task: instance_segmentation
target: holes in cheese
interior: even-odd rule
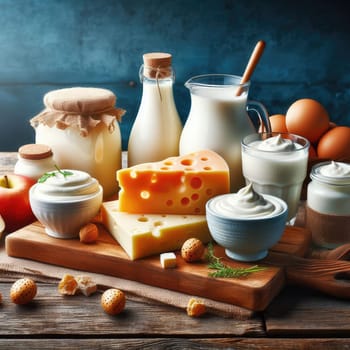
[[[199,199],[199,194],[197,193],[195,193],[191,195],[192,202],[193,201],[195,201]]]
[[[142,190],[140,194],[141,198],[146,199],[150,198],[150,194],[149,191],[145,190]]]
[[[146,163],[123,169],[117,171],[117,178],[120,187],[119,196],[119,200],[120,210],[131,213],[147,213],[188,214],[205,214],[205,205],[208,199],[216,195],[229,192],[229,167],[223,158],[213,151],[207,150],[203,150],[183,156],[175,157],[171,157],[159,162]]]
[[[181,164],[185,166],[189,166],[192,165],[193,161],[190,159],[186,158],[182,160],[181,159]]]
[[[146,217],[139,217],[137,220],[140,222],[147,222],[148,220],[148,218]]]
[[[178,215],[156,214],[132,214],[120,211],[118,201],[103,202],[101,211],[103,224],[111,234],[119,243],[123,248],[131,259],[133,260],[152,255],[173,251],[180,249],[186,240],[194,237],[199,239],[204,243],[209,242],[210,235],[205,215]]]

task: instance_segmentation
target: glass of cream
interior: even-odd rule
[[[286,202],[288,206],[288,223],[293,224],[296,216],[302,188],[307,172],[308,153],[310,144],[308,140],[300,136],[287,133],[275,133],[258,133],[249,135],[244,138],[241,144],[242,158],[242,171],[247,184],[252,183],[254,190],[259,193],[271,195],[278,197]]]

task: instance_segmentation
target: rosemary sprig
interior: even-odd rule
[[[39,183],[44,183],[47,179],[51,177],[55,177],[57,173],[59,173],[63,175],[65,179],[68,176],[74,175],[72,174],[74,173],[66,170],[61,170],[56,164],[55,167],[57,170],[58,171],[51,172],[47,172],[42,175],[38,180]]]
[[[209,277],[220,278],[237,278],[244,277],[252,273],[261,271],[267,268],[256,265],[249,267],[240,267],[234,268],[226,265],[222,263],[221,258],[215,256],[213,247],[212,243],[209,243],[208,246],[206,257],[208,261],[208,268],[217,271],[208,273]]]

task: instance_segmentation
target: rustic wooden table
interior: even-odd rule
[[[78,296],[72,298],[60,296],[57,292],[57,285],[40,283],[40,298],[25,306],[16,306],[10,302],[9,293],[13,280],[0,275],[0,291],[3,296],[3,302],[0,306],[0,349],[67,349],[117,349],[121,348],[134,349],[227,349],[341,349],[350,348],[350,301],[337,299],[323,295],[317,292],[293,286],[286,287],[264,312],[258,313],[251,319],[245,321],[225,318],[209,314],[199,318],[191,318],[182,310],[154,302],[148,302],[135,300],[127,302],[127,307],[123,313],[115,317],[109,316],[103,312],[99,304],[100,294],[96,294],[90,297]],[[16,160],[16,153],[0,153],[0,174],[13,171],[13,166]],[[2,238],[1,249],[5,246]]]

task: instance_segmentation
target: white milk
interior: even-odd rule
[[[170,79],[159,79],[157,84],[157,80],[144,81],[142,98],[138,113],[136,118],[130,135],[128,149],[128,166],[132,166],[141,163],[159,161],[171,156],[179,156],[179,142],[182,126],[175,104],[173,94],[173,81]]]
[[[90,131],[88,137],[82,137],[77,129],[73,128],[67,128],[63,130],[53,127],[49,127],[43,124],[39,124],[36,128],[36,143],[49,145],[53,151],[55,163],[62,169],[74,169],[84,171],[97,179],[103,188],[104,196],[106,198],[118,192],[118,187],[116,179],[116,171],[121,168],[121,136],[118,124],[111,133],[105,125],[99,125]]]
[[[242,150],[242,163],[243,173],[248,183],[252,183],[255,191],[262,193],[276,196],[284,200],[288,206],[288,221],[295,217],[297,210],[303,183],[306,176],[308,156],[308,143],[305,147],[294,142],[295,150],[281,150],[277,151],[269,150],[259,150],[258,148],[264,141],[255,141],[247,144],[243,141]]]
[[[244,185],[244,179],[242,174],[241,157],[241,149],[240,144],[243,137],[255,131],[254,127],[250,121],[246,111],[247,97],[246,92],[239,97],[235,97],[236,87],[213,87],[199,88],[193,87],[191,90],[191,109],[180,139],[180,155],[182,155],[204,149],[209,149],[214,151],[221,155],[229,165],[230,171],[231,192],[235,192]]]

